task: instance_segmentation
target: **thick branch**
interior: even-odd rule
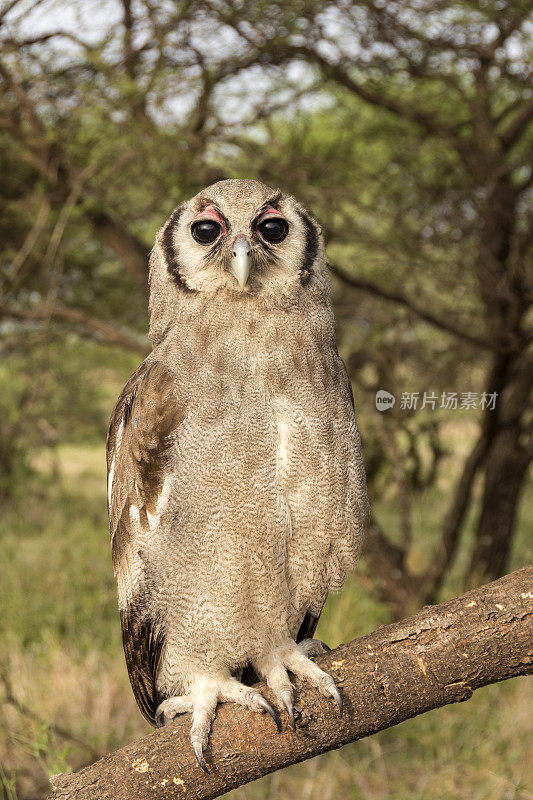
[[[527,101],[516,114],[501,135],[501,140],[504,147],[508,148],[514,145],[518,140],[533,118],[533,98]]]
[[[364,737],[432,709],[468,699],[476,688],[533,671],[533,565],[443,604],[424,608],[419,614],[378,630],[318,658],[319,663],[334,676],[345,700],[345,714],[339,722],[332,703],[315,690],[297,684],[300,710],[296,734],[285,724],[281,734],[277,734],[268,715],[258,715],[232,704],[220,706],[214,723],[208,757],[213,773],[205,776],[196,764],[189,739],[190,715],[183,716],[175,724],[156,731],[76,773],[53,776],[51,800],[93,800],[139,800],[159,798],[199,799],[213,798],[268,773]]]

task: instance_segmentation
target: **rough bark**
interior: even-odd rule
[[[251,713],[230,703],[219,707],[214,725],[207,757],[213,773],[205,776],[195,762],[189,739],[190,715],[183,716],[174,725],[158,730],[74,774],[53,776],[51,800],[112,800],[143,800],[147,798],[212,798],[268,773],[364,737],[437,707],[469,699],[476,688],[533,671],[533,565],[443,604],[424,608],[420,613],[342,646],[317,659],[335,678],[345,701],[345,713],[339,722],[333,704],[315,690],[298,685],[299,711],[296,734],[285,723],[281,734],[276,734],[271,718]]]

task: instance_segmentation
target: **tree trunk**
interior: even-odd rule
[[[502,430],[494,440],[487,461],[481,513],[467,573],[465,579],[465,586],[470,587],[488,580],[494,579],[505,573],[508,564],[515,527],[519,497],[527,475],[527,470],[532,458],[531,445],[525,447],[520,445],[521,430],[515,428]]]
[[[195,762],[189,737],[190,715],[181,716],[173,725],[162,728],[72,775],[53,775],[51,800],[157,800],[213,798],[268,773],[351,742],[443,705],[469,699],[475,689],[504,679],[533,672],[533,567],[528,567],[444,604],[425,608],[415,616],[380,629],[318,658],[318,663],[334,676],[344,698],[345,712],[340,721],[331,700],[295,680],[298,692],[296,733],[291,730],[286,720],[281,734],[277,734],[269,716],[255,714],[231,703],[219,706],[206,757],[213,774],[205,775]],[[259,690],[270,696],[263,684]]]
[[[486,393],[498,392],[495,410],[487,413],[491,420],[493,433],[484,462],[484,486],[480,515],[469,565],[465,577],[465,587],[474,585],[479,581],[494,579],[505,572],[514,534],[518,501],[531,459],[530,434],[526,434],[524,421],[533,382],[533,359],[527,354],[523,325],[527,302],[525,253],[515,246],[517,234],[517,193],[510,184],[508,174],[500,174],[495,167],[493,180],[489,182],[483,213],[483,226],[476,268],[481,298],[485,306],[487,326],[491,336],[501,349],[496,356]]]
[[[387,604],[392,614],[392,618],[396,620],[407,614],[415,612],[422,604],[421,599],[421,591],[423,587],[422,578],[418,575],[413,575],[407,568],[405,564],[405,551],[386,537],[374,520],[368,528],[364,543],[363,556],[363,561],[371,577],[371,590],[378,599]]]
[[[524,347],[524,352],[500,354],[496,356],[490,384],[486,386],[485,392],[497,391],[498,395],[494,411],[486,411],[486,419],[492,422],[493,435],[484,462],[484,484],[480,513],[469,563],[464,580],[465,589],[484,581],[494,579],[505,573],[512,545],[520,495],[533,454],[532,445],[532,431],[527,429],[526,416],[530,407],[530,398],[533,385],[533,355],[526,352]],[[514,329],[509,328],[508,340],[519,341],[521,318],[513,315],[508,323],[516,325]],[[517,300],[509,306],[516,309],[521,300]]]

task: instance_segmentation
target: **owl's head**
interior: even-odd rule
[[[225,297],[228,301],[280,305],[298,302],[301,293],[327,294],[324,248],[320,228],[313,218],[295,199],[254,180],[233,179],[217,182],[178,207],[158,233],[150,262],[151,307],[153,316],[186,296],[196,295]]]

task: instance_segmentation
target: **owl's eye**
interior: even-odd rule
[[[202,220],[192,224],[191,233],[194,239],[199,243],[205,245],[212,243],[217,239],[221,232],[221,228],[219,224],[210,220]]]
[[[274,243],[281,242],[287,235],[289,227],[287,221],[281,218],[271,218],[259,223],[258,229],[264,239],[269,242]]]

